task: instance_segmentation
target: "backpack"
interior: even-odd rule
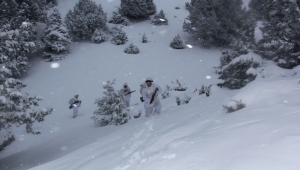
[[[69,104],[72,105],[73,103],[73,98],[72,98],[69,100]]]

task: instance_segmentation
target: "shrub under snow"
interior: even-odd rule
[[[139,52],[139,51],[138,47],[132,44],[130,44],[124,51],[125,53],[130,54],[138,54]]]

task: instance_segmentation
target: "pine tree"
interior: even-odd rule
[[[30,22],[25,22],[19,29],[13,30],[12,31],[10,25],[5,25],[1,28],[0,29],[1,34],[0,35],[0,63],[5,65],[5,67],[11,70],[12,77],[19,77],[23,74],[28,71],[29,68],[28,63],[28,58],[25,56],[29,53],[35,52],[37,48],[33,40],[34,39],[33,26]]]
[[[103,92],[104,96],[101,98],[95,100],[95,104],[97,104],[98,108],[98,109],[94,111],[94,116],[91,118],[93,119],[95,124],[100,126],[104,126],[112,124],[119,125],[123,125],[121,124],[127,123],[130,118],[129,114],[128,113],[129,111],[123,103],[123,100],[122,95],[119,91],[115,91],[114,87],[112,86],[115,84],[115,80],[111,81],[113,82],[107,81],[107,82],[103,87],[105,91]]]
[[[38,122],[44,121],[44,118],[54,110],[53,108],[37,109],[36,108],[39,104],[37,103],[43,99],[37,96],[30,96],[29,94],[20,92],[22,91],[20,90],[26,86],[22,81],[12,78],[8,78],[12,76],[11,70],[3,67],[0,71],[0,86],[3,88],[0,88],[0,132],[4,132],[8,130],[7,136],[0,136],[0,150],[8,144],[14,139],[13,134],[9,130],[9,126],[15,125],[18,127],[23,124]],[[33,130],[29,129],[31,131]]]
[[[179,35],[177,35],[170,44],[171,47],[175,49],[184,49],[185,47],[183,41],[181,40]]]
[[[67,27],[73,39],[79,40],[84,39],[91,38],[96,29],[101,29],[105,31],[109,29],[108,28],[106,24],[107,20],[107,15],[103,10],[101,5],[100,3],[97,7],[96,3],[91,0],[79,0],[79,2],[75,4],[74,9],[69,11],[66,16],[65,21]]]
[[[125,44],[128,40],[126,33],[120,28],[116,27],[113,27],[111,31],[113,38],[111,40],[112,43],[116,45],[120,45]]]
[[[168,19],[166,19],[165,15],[162,9],[159,13],[159,14],[154,15],[154,17],[152,21],[151,22],[155,25],[168,25]]]
[[[147,43],[148,41],[146,36],[145,33],[144,33],[142,37],[142,43]]]
[[[69,44],[73,42],[72,41],[67,29],[62,21],[61,16],[57,8],[54,8],[53,12],[48,18],[47,24],[43,34],[41,38],[42,42],[45,43],[46,47],[50,49],[52,52],[57,54],[62,52],[66,51]]]
[[[253,53],[248,53],[244,54],[240,52],[236,51],[232,52],[227,53],[229,52],[224,53],[223,51],[223,55],[221,58],[221,62],[220,71],[218,71],[218,74],[220,74],[219,79],[221,79],[225,81],[223,83],[219,83],[217,84],[218,86],[227,88],[232,89],[239,89],[245,86],[256,78],[257,74],[256,76],[255,69],[256,69],[261,66],[262,60],[261,58]],[[225,58],[227,59],[225,61],[224,58]],[[223,59],[223,63],[222,62]]]
[[[47,3],[46,1],[26,0],[27,1],[21,0],[1,0],[0,3],[1,8],[0,13],[0,27],[4,26],[2,25],[10,24],[12,30],[18,29],[24,21],[32,23],[34,26],[38,22],[45,22],[46,18],[46,7]]]
[[[230,45],[233,41],[236,41],[236,39],[240,39],[241,36],[253,36],[254,33],[255,22],[247,22],[248,25],[246,26],[243,23],[245,19],[244,17],[247,16],[245,9],[242,9],[242,0],[216,0],[216,1],[210,1],[210,0],[192,0],[188,9],[190,14],[184,22],[183,29],[185,32],[188,32],[196,42],[199,42],[202,46],[227,46]],[[248,29],[253,31],[253,33],[242,35],[243,33],[248,32],[242,29]],[[251,26],[252,29],[247,28],[247,26]],[[249,23],[252,23],[253,25],[249,25]]]
[[[261,28],[263,37],[259,42],[257,52],[267,59],[270,59],[274,61],[281,67],[290,69],[298,65],[299,65],[300,47],[300,11],[299,13],[300,8],[296,2],[287,0],[276,0],[278,1],[273,1],[266,5],[266,6],[263,10],[269,15],[265,15],[265,20]]]
[[[100,29],[96,29],[92,36],[91,41],[92,39],[92,42],[96,43],[100,43],[104,42],[108,40],[108,35],[107,37],[104,31]]]
[[[110,23],[117,24],[121,24],[126,26],[130,25],[130,22],[127,18],[116,12],[113,12],[113,14],[112,19],[108,22]]]
[[[213,1],[207,0],[196,0],[192,1],[189,8],[188,9],[190,14],[186,19],[184,22],[183,26],[183,30],[191,35],[193,39],[194,39],[199,42],[202,46],[208,46],[208,47],[216,44],[223,43],[224,40],[220,41],[217,41],[222,39],[216,36],[214,36],[220,33],[224,33],[225,32],[221,29],[217,19],[217,15],[215,9],[212,7],[214,6]],[[215,39],[218,38],[218,40]]]
[[[156,12],[156,7],[152,0],[121,0],[121,4],[119,9],[119,13],[124,16],[126,16],[130,18],[148,18],[148,17]]]
[[[138,47],[132,44],[129,45],[129,46],[125,48],[124,52],[128,54],[138,54],[139,52],[139,51]]]
[[[248,3],[249,10],[250,8],[251,13],[253,13],[256,19],[259,20],[263,20],[268,16],[267,11],[265,11],[266,6],[270,3],[270,0],[263,0],[265,1],[257,0],[250,0],[249,5]]]

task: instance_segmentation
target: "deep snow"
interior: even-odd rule
[[[208,49],[197,46],[188,41],[188,35],[182,32],[182,24],[184,19],[188,14],[184,7],[185,1],[178,0],[155,1],[158,10],[163,9],[169,21],[169,26],[154,26],[148,21],[131,25],[123,28],[130,40],[124,45],[116,46],[108,42],[101,44],[94,44],[90,42],[73,43],[71,47],[71,53],[66,59],[53,63],[49,63],[39,59],[35,60],[31,69],[27,76],[22,79],[28,85],[23,92],[28,92],[32,95],[38,94],[44,97],[40,107],[52,106],[56,108],[54,113],[46,117],[46,121],[32,125],[34,129],[38,129],[43,133],[39,135],[27,134],[24,126],[15,129],[16,141],[0,153],[0,166],[5,169],[60,170],[133,170],[137,169],[146,170],[251,170],[300,170],[300,124],[299,105],[297,100],[300,95],[299,78],[300,69],[287,70],[279,68],[270,61],[263,61],[263,68],[256,70],[258,75],[256,80],[239,90],[232,90],[222,89],[216,86],[218,76],[214,72],[214,67],[219,66],[220,49],[213,48]],[[103,82],[116,79],[115,89],[121,89],[123,83],[127,82],[132,90],[138,90],[131,96],[131,113],[132,119],[126,124],[121,126],[114,126],[96,127],[91,118],[93,111],[97,109],[94,100],[103,96]],[[143,116],[137,119],[132,118],[140,109],[144,114],[143,105],[139,100],[139,86],[147,76],[153,77],[154,81],[164,88],[168,85],[172,87],[177,86],[176,79],[188,90],[181,92],[171,90],[171,98],[161,99],[162,105],[162,112],[160,116],[148,118]],[[79,94],[82,104],[77,118],[72,119],[72,111],[68,109],[68,101],[75,94]],[[175,50],[169,47],[170,43],[177,34],[192,47],[181,50]],[[120,2],[113,0],[96,0],[101,3],[109,17],[116,10]],[[232,105],[232,100],[240,100],[246,104],[245,108],[232,113],[226,113],[222,105]],[[59,6],[63,16],[72,8],[76,1],[62,0]],[[198,95],[194,89],[213,84],[210,96]],[[129,55],[122,51],[131,43],[139,47],[140,53],[136,55]],[[192,98],[189,104],[178,106],[175,101],[176,96],[183,98],[186,94]],[[141,37],[145,33],[150,42],[145,44],[141,43]],[[258,30],[256,38],[260,35]],[[180,9],[176,10],[177,5]]]

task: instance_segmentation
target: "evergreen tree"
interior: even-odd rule
[[[225,80],[223,81],[225,82],[221,83],[216,84],[221,87],[225,87],[231,89],[239,89],[245,86],[256,78],[256,70],[260,65],[261,67],[262,60],[261,58],[253,53],[248,53],[247,51],[243,51],[244,49],[240,49],[241,51],[237,51],[235,50],[230,52],[224,51],[222,53],[221,61],[221,65],[218,70],[217,73],[220,74],[219,79]]]
[[[103,87],[105,91],[104,92],[103,94],[106,95],[101,98],[95,100],[95,104],[97,104],[98,108],[98,109],[94,111],[94,116],[91,118],[93,119],[95,124],[101,126],[105,126],[110,124],[121,125],[125,123],[127,123],[130,118],[129,114],[128,113],[129,111],[123,103],[123,99],[122,95],[119,91],[115,91],[114,87],[112,86],[115,84],[115,80],[111,81],[113,82],[107,81],[107,82]]]
[[[177,35],[170,44],[171,47],[175,49],[184,49],[185,47],[183,41],[181,40],[179,35]]]
[[[0,14],[0,27],[4,26],[2,25],[10,24],[12,30],[18,29],[24,21],[32,23],[34,25],[36,25],[36,22],[45,22],[46,18],[46,10],[47,2],[43,0],[44,1],[30,0],[1,0],[0,3],[1,7]]]
[[[72,43],[72,41],[67,29],[62,21],[61,16],[57,8],[54,8],[53,12],[48,18],[46,27],[44,31],[44,33],[41,38],[42,42],[46,45],[46,47],[50,49],[52,52],[57,54],[67,50],[68,45],[71,43]]]
[[[139,52],[139,51],[138,47],[132,44],[129,45],[129,46],[125,48],[124,52],[128,54],[138,54]]]
[[[126,16],[130,18],[148,18],[148,17],[156,12],[156,7],[152,0],[121,0],[121,4],[119,9],[119,13],[124,16]]]
[[[103,30],[96,29],[92,36],[91,41],[92,39],[92,42],[96,43],[100,43],[104,42],[108,40],[108,38]]]
[[[265,20],[261,28],[263,37],[259,42],[257,52],[265,58],[270,59],[276,62],[280,66],[284,68],[292,68],[299,65],[300,47],[300,13],[299,11],[300,9],[298,5],[295,1],[283,0],[278,0],[269,2],[263,10],[269,14],[265,16]]]
[[[96,29],[101,29],[105,31],[108,29],[106,24],[107,20],[107,15],[103,10],[101,5],[100,3],[97,7],[96,3],[91,0],[79,0],[79,2],[75,4],[74,9],[69,11],[66,16],[65,21],[67,27],[73,39],[79,40],[89,38],[91,38]]]
[[[145,33],[144,33],[142,37],[142,43],[147,43],[148,41],[146,36]]]
[[[267,16],[268,15],[267,11],[265,11],[266,6],[272,1],[268,0],[263,0],[265,1],[257,0],[250,0],[249,4],[248,5],[249,9],[254,15],[257,20],[264,20]]]
[[[218,38],[218,34],[219,35],[225,34],[224,30],[221,29],[219,24],[217,20],[217,15],[215,9],[212,7],[214,6],[213,1],[207,0],[196,0],[192,1],[188,9],[190,14],[186,19],[184,22],[183,26],[183,30],[188,33],[191,34],[192,38],[199,42],[202,46],[211,46],[215,44],[223,43],[224,42],[223,37],[221,42],[221,38]]]
[[[12,76],[11,70],[3,67],[0,71],[0,87],[1,85],[0,92],[0,132],[4,132],[9,129],[10,126],[14,125],[19,126],[23,124],[38,122],[44,121],[44,117],[49,114],[54,110],[53,108],[41,109],[36,109],[41,98],[37,96],[31,96],[27,93],[23,94],[20,90],[26,86],[22,81],[12,78],[8,78]],[[4,147],[8,144],[14,139],[13,135],[9,131],[8,136],[1,136],[0,143],[0,149]]]
[[[183,25],[183,30],[191,35],[193,39],[199,43],[204,46],[225,46],[232,45],[230,44],[243,36],[253,36],[255,32],[242,35],[242,34],[250,30],[254,32],[255,22],[245,22],[248,24],[244,26],[244,20],[248,20],[248,16],[246,19],[247,14],[246,10],[242,8],[242,0],[217,0],[213,1],[207,0],[192,0],[190,5],[188,9],[190,13]],[[248,29],[249,25],[252,29]],[[245,39],[252,39],[251,37]],[[246,29],[248,30],[242,30]]]
[[[159,13],[159,14],[154,15],[154,17],[152,21],[151,22],[155,25],[168,25],[168,19],[166,19],[165,15],[162,9]]]
[[[57,4],[58,6],[58,0],[46,0],[47,5],[48,4],[52,4],[56,6]]]
[[[116,45],[120,45],[125,44],[128,40],[126,33],[120,28],[116,27],[113,27],[111,31],[113,38],[111,40],[112,43]]]
[[[26,55],[27,53],[31,53],[36,51],[36,46],[32,39],[34,39],[33,26],[30,22],[25,22],[19,29],[13,30],[12,31],[10,25],[5,25],[1,28],[0,29],[1,34],[0,35],[0,63],[5,65],[5,67],[11,70],[12,77],[19,77],[26,72],[27,72],[29,68]]]
[[[108,22],[110,23],[117,24],[121,24],[126,26],[130,25],[130,22],[127,18],[116,12],[113,12],[113,14],[112,19]]]

